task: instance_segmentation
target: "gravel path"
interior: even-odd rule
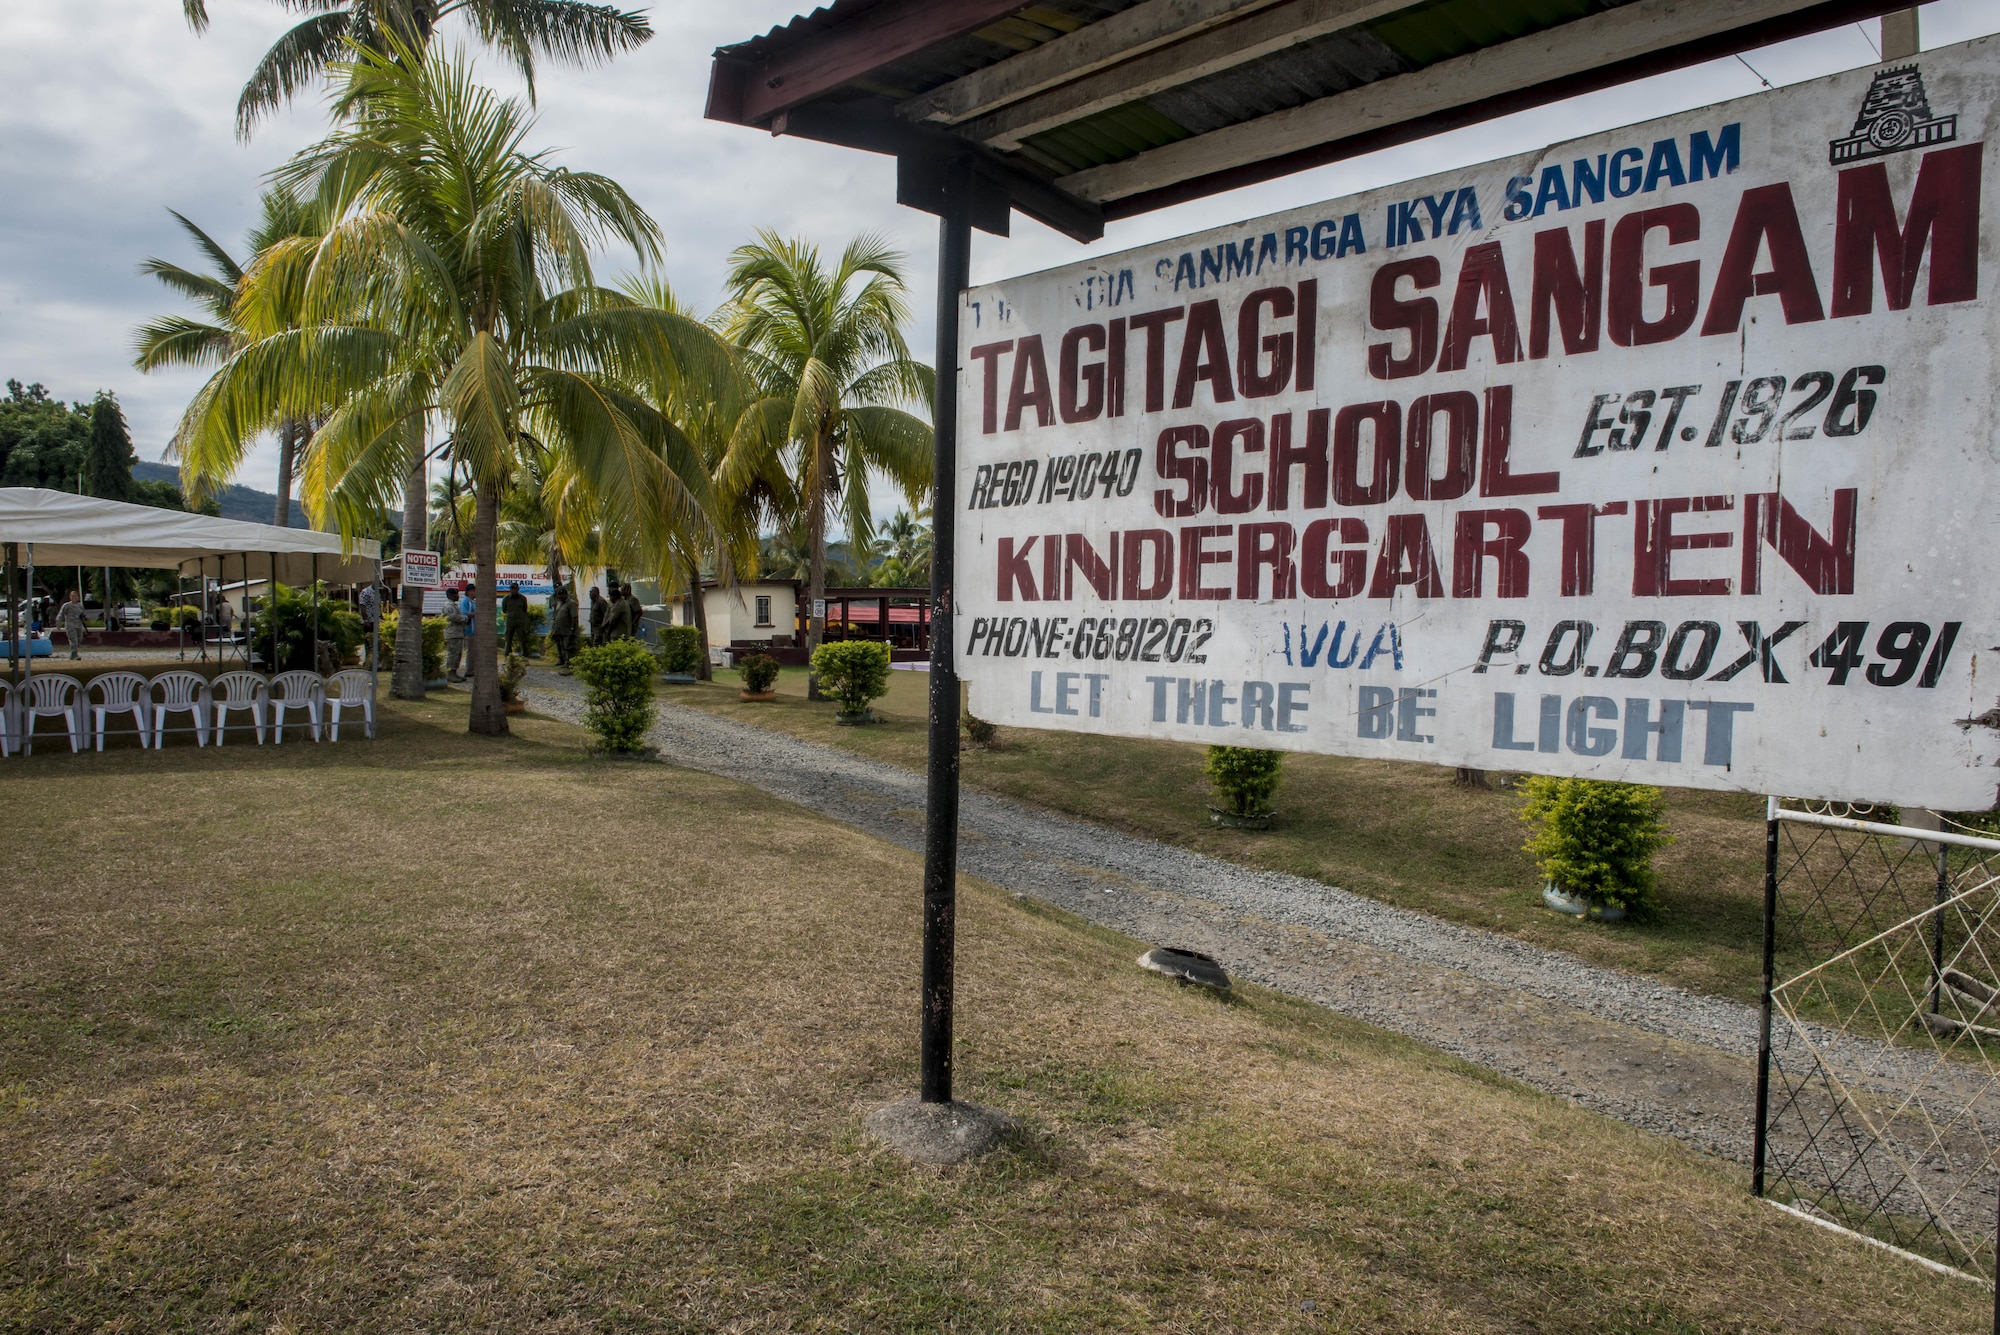
[[[1494,933],[1477,931],[1295,876],[1252,869],[967,789],[961,799],[960,869],[1017,893],[1032,895],[1143,941],[1202,951],[1219,959],[1233,974],[1399,1032],[1545,1091],[1747,1165],[1751,1152],[1757,1014],[1751,1006],[1683,991]],[[918,773],[664,702],[650,739],[667,761],[743,782],[912,850],[922,850],[924,781]],[[570,722],[581,719],[580,686],[539,668],[529,676],[527,697],[535,710]]]

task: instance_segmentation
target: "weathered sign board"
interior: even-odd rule
[[[424,589],[435,589],[441,586],[441,558],[438,552],[412,549],[402,555],[403,579],[410,587]]]
[[[1550,149],[967,291],[962,322],[957,653],[977,714],[1005,724],[1815,797],[1982,809],[1995,803],[2000,734],[1980,719],[2000,698],[1976,670],[2000,642],[2000,490],[1997,486],[1995,236],[1982,220],[1989,117],[2000,98],[2000,43],[1987,39],[1562,144]]]

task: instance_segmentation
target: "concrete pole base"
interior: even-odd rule
[[[864,1119],[864,1127],[873,1139],[915,1163],[936,1166],[957,1164],[983,1155],[998,1147],[1015,1122],[1005,1112],[966,1102],[928,1103],[909,1098],[876,1110]]]

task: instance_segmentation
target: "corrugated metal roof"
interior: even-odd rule
[[[849,86],[900,101],[1058,38],[1140,2],[1136,0],[1044,0],[992,25],[950,41],[939,43],[911,57],[884,66],[865,80]]]
[[[1005,157],[1021,169],[1011,187],[1016,204],[1046,182],[1337,95],[1620,8],[1635,0],[1422,0],[1369,22],[1307,40],[1110,109],[1090,97],[1094,67],[1082,75],[1075,119],[1029,136]],[[979,7],[979,13],[1008,12],[999,22],[871,68],[866,76],[805,97],[791,106],[827,105],[816,134],[884,152],[931,152],[948,127],[899,120],[894,106],[1130,9],[1142,0],[1049,0],[1013,8],[1004,1]],[[1779,41],[1825,25],[1823,10],[1879,10],[1876,0],[1820,0],[1801,9],[1767,0],[1743,5],[1740,20],[1707,25],[1700,0],[1680,0],[1686,35],[1603,73],[1607,82],[1729,51],[1732,39]],[[815,40],[893,0],[836,0],[750,41],[721,49],[711,113],[731,120],[742,68],[784,59],[810,65]],[[1100,203],[1107,217],[1185,197],[1308,165],[1315,148],[1241,162]],[[1533,105],[1539,93],[1593,86],[1587,64],[1555,78],[1525,74],[1521,97],[1485,98],[1478,106]],[[1059,192],[1029,209],[1069,231],[1088,232],[1092,219],[1065,210],[1094,208]],[[932,17],[922,0],[895,0],[887,18]],[[775,99],[763,98],[765,108],[744,123],[768,124]],[[1375,144],[1397,129],[1352,137]],[[1335,134],[1323,147],[1331,153],[1350,141]],[[1254,14],[1230,21],[1214,31],[1255,22]]]
[[[1415,69],[1627,4],[1632,0],[1433,0],[1371,22],[1368,30]]]
[[[1628,3],[1633,0],[1432,0],[1369,24],[1328,34],[1026,139],[1019,156],[1043,170],[1063,174],[1125,159],[1162,145],[1294,107]]]

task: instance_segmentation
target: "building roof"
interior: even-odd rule
[[[1107,221],[1296,171],[1531,106],[1904,7],[1906,0],[1352,0],[851,0],[836,1],[762,35],[715,51],[708,117],[897,156],[899,202],[937,211],[943,161],[971,154],[978,166],[972,221],[984,230],[1004,234],[1012,207],[1080,239],[1094,239]]]

